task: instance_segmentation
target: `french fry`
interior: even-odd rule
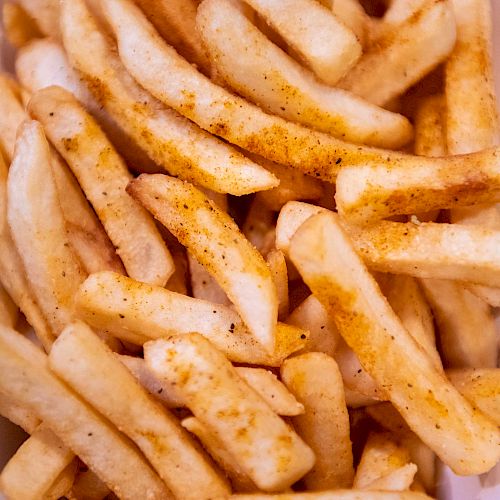
[[[71,63],[79,72],[98,102],[103,105],[112,117],[150,156],[154,161],[168,172],[216,191],[238,195],[246,194],[276,186],[279,182],[272,174],[249,160],[233,148],[202,130],[153,98],[132,79],[123,66],[109,41],[102,33],[82,0],[62,2],[61,23],[64,45]],[[185,62],[193,71],[197,71]]]
[[[209,462],[194,446],[188,435],[165,409],[151,399],[147,393],[136,381],[132,375],[114,356],[101,340],[84,323],[73,323],[67,327],[52,348],[49,359],[51,369],[136,443],[176,497],[197,499],[226,495],[230,490],[223,480]],[[107,396],[114,394],[112,400]]]
[[[260,489],[271,491],[281,490],[291,485],[313,466],[314,460],[313,453],[303,442],[238,375],[228,360],[201,335],[193,333],[181,336],[175,336],[147,343],[144,347],[145,358],[148,365],[160,378],[165,378],[176,383],[176,387],[186,400],[188,407],[202,424],[219,439],[233,459]]]
[[[287,43],[306,65],[310,67],[317,77],[329,85],[334,85],[349,69],[353,67],[361,55],[362,49],[355,35],[327,9],[312,0],[286,0],[282,1],[262,0],[244,0],[253,7],[266,21]]]
[[[472,474],[488,470],[498,461],[500,433],[481,413],[473,409],[434,367],[428,357],[402,325],[384,298],[372,277],[364,266],[341,227],[335,214],[319,214],[310,219],[301,227],[292,240],[291,258],[307,284],[333,317],[341,334],[359,358],[363,367],[388,394],[391,401],[415,433],[438,454],[443,461],[459,474]]]
[[[74,482],[78,466],[78,461],[79,460],[75,459],[61,472],[47,492],[45,498],[48,500],[59,500],[60,498],[71,494],[71,489]]]
[[[197,0],[136,0],[135,2],[142,10],[164,39],[171,45],[184,57],[190,62],[194,64],[209,77],[211,73],[211,63],[206,53],[206,49],[203,45],[200,35],[196,27],[196,15],[198,4]]]
[[[1,283],[0,284],[0,323],[11,328],[15,327],[18,317],[18,310],[16,304],[12,300]]]
[[[172,248],[171,251],[175,269],[165,286],[168,290],[181,294],[188,295],[188,281],[189,277],[188,260],[186,253],[183,249]]]
[[[357,97],[317,82],[314,76],[292,59],[258,30],[246,16],[242,6],[229,0],[205,0],[198,11],[197,24],[220,77],[235,91],[269,112],[284,118],[349,141],[392,149],[400,147],[411,139],[411,125],[405,118],[367,103]],[[315,1],[302,1],[280,3],[279,12],[291,17],[296,21],[300,19],[314,24],[314,12],[323,10]],[[297,10],[308,9],[307,16],[296,18]],[[274,19],[275,2],[271,2],[271,19]],[[314,34],[322,38],[324,34],[317,34],[320,28],[316,25]],[[331,66],[326,73],[331,77],[335,78]],[[260,6],[267,2],[251,2]],[[321,18],[325,16],[325,12],[318,12]],[[328,42],[336,43],[330,38]]]
[[[79,500],[102,500],[111,493],[108,488],[91,469],[88,470],[79,474],[78,474],[71,489],[72,494]]]
[[[114,273],[105,272],[92,275],[86,280],[75,298],[77,313],[84,321],[98,329],[107,331],[118,338],[141,345],[148,340],[176,334],[189,333],[195,331],[205,336],[232,361],[236,362],[270,366],[280,366],[282,361],[292,353],[304,347],[307,343],[308,331],[281,323],[276,326],[276,347],[273,354],[269,354],[250,333],[236,312],[230,307],[193,298],[148,285]]]
[[[455,369],[446,371],[447,376],[451,382],[467,400],[495,422],[498,425],[500,425],[500,369],[496,368],[488,369],[483,369],[469,369],[461,370]]]
[[[26,114],[23,109],[13,88],[9,77],[4,74],[0,74],[0,101],[2,112],[0,119],[0,140],[1,150],[7,161],[11,160],[13,155],[16,137],[16,132],[18,127],[26,118]]]
[[[308,489],[315,490],[322,490],[346,487],[351,487],[354,475],[352,450],[349,432],[349,418],[346,405],[341,374],[334,360],[325,354],[309,352],[286,360],[281,367],[281,376],[285,384],[305,407],[305,414],[294,417],[293,422],[299,434],[314,452],[316,459],[314,467],[303,479]]]
[[[414,150],[417,155],[432,157],[441,157],[446,155],[447,149],[445,125],[444,121],[446,118],[446,104],[443,95],[437,94],[422,99],[417,108],[415,116],[415,127]]]
[[[286,263],[284,255],[280,250],[273,249],[267,254],[266,261],[270,269],[277,292],[278,302],[278,318],[282,320],[288,315],[289,306],[288,285],[288,275]]]
[[[40,419],[32,411],[21,405],[13,398],[1,392],[0,397],[0,415],[1,415],[20,427],[28,434],[33,434],[40,423]]]
[[[278,311],[278,303],[275,286],[269,269],[262,257],[243,236],[232,219],[192,185],[171,177],[159,174],[148,176],[144,174],[129,184],[126,191],[139,202],[173,233],[188,250],[214,277],[236,307],[245,322],[255,337],[269,352],[273,351],[275,343],[274,334]]]
[[[3,5],[3,25],[5,32],[5,36],[11,45],[17,48],[21,47],[33,39],[41,37],[42,35],[35,20],[30,16],[22,6],[16,3],[6,2]]]
[[[310,295],[298,306],[291,313],[286,320],[286,323],[308,331],[310,335],[307,343],[303,351],[308,352],[322,352],[333,357],[341,339],[340,335],[333,320],[328,315],[325,309],[314,295]]]
[[[276,494],[276,495],[259,493],[253,494],[246,494],[234,495],[230,498],[234,500],[334,500],[363,500],[367,498],[367,492],[364,490],[354,490],[356,489],[342,490],[336,489],[336,490],[317,492],[299,492]],[[431,498],[423,493],[410,491],[397,492],[381,491],[370,491],[369,496],[370,500],[431,500]]]
[[[439,333],[441,348],[446,366],[453,368],[494,368],[497,364],[496,331],[494,319],[489,306],[464,286],[452,281],[432,279],[422,279],[421,283],[427,298],[433,310]]]
[[[319,0],[326,7],[332,10],[333,14],[345,25],[354,32],[362,45],[364,45],[366,41],[367,30],[370,23],[370,19],[361,5],[357,0]]]
[[[0,391],[17,398],[19,402],[38,414],[60,439],[80,457],[88,466],[94,470],[119,497],[132,500],[138,498],[161,499],[170,498],[168,490],[128,439],[121,434],[94,410],[83,402],[49,371],[46,357],[40,352],[35,361],[31,355],[34,348],[30,346],[31,342],[15,332],[0,327],[0,368],[3,375],[0,380]]]
[[[267,251],[269,236],[273,234],[274,228],[274,223],[275,215],[272,209],[259,203],[259,201],[256,196],[251,203],[246,216],[242,229],[242,231],[245,236],[250,242],[263,256],[267,256]]]
[[[194,417],[188,417],[181,422],[182,426],[197,437],[200,441],[205,449],[226,473],[229,478],[234,489],[239,492],[246,492],[257,491],[258,489],[249,477],[235,462],[216,436],[207,429],[207,427]]]
[[[48,427],[42,424],[21,446],[5,466],[0,475],[0,487],[2,491],[8,498],[25,500],[45,498],[45,495],[64,470],[74,459],[74,455]]]
[[[382,106],[393,98],[402,94],[410,87],[446,59],[451,52],[455,43],[456,36],[455,23],[453,12],[448,3],[437,0],[433,0],[396,28],[379,39],[366,51],[353,69],[342,79],[338,83],[338,87],[348,90],[372,103]]]
[[[376,404],[380,401],[361,393],[346,386],[344,386],[344,391],[346,403],[347,406],[352,409],[364,408],[364,407]]]
[[[189,270],[190,274],[192,294],[193,297],[218,304],[229,305],[230,302],[226,294],[214,278],[198,261],[195,257],[188,253]]]
[[[56,337],[73,317],[73,295],[86,277],[67,239],[66,230],[51,168],[50,151],[41,126],[38,122],[32,121],[23,124],[20,128],[13,160],[9,172],[7,186],[8,197],[7,216],[11,232],[27,273],[27,276],[37,300]]]
[[[371,43],[375,44],[380,37],[391,33],[398,29],[402,24],[406,22],[423,8],[432,2],[432,0],[393,0],[387,4],[387,8],[380,22],[375,25],[375,33],[371,34]]]
[[[129,181],[133,178],[122,159],[116,152],[98,125],[71,94],[60,87],[49,87],[34,94],[29,105],[30,115],[41,122],[48,137],[69,165],[97,213],[123,262],[129,276],[138,280],[157,285],[164,286],[174,271],[173,259],[156,227],[152,218],[147,211],[128,195],[125,190]]]
[[[19,0],[20,5],[23,7],[36,22],[43,34],[46,36],[58,37],[60,32],[59,27],[59,2],[56,0]]]

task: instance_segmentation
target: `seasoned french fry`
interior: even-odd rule
[[[18,310],[16,305],[8,294],[3,286],[0,281],[0,323],[11,328],[15,327],[18,317]]]
[[[79,474],[78,474],[71,489],[73,495],[79,500],[103,500],[110,492],[108,488],[91,469],[88,470]]]
[[[134,82],[123,66],[109,41],[101,32],[82,0],[61,2],[61,23],[64,45],[71,63],[77,69],[97,100],[101,103],[116,122],[150,155],[152,159],[170,173],[199,184],[215,191],[240,195],[277,186],[278,181],[272,174],[246,158],[233,148],[207,133],[155,99]],[[184,61],[193,71],[197,71]],[[134,7],[142,17],[142,13]]]
[[[357,61],[361,55],[362,49],[355,35],[327,9],[312,0],[244,0],[252,6],[266,21],[287,43],[306,65],[310,67],[317,77],[330,85],[334,85]]]
[[[342,490],[336,489],[336,490],[317,492],[300,492],[276,494],[275,495],[258,493],[256,494],[248,494],[234,495],[230,498],[234,500],[334,500],[365,500],[367,497],[367,492],[364,490],[354,490],[356,489]],[[370,500],[431,500],[431,498],[423,493],[410,491],[397,492],[381,491],[370,491],[369,496]]]
[[[451,52],[455,43],[456,36],[455,23],[453,13],[448,3],[440,0],[433,0],[396,28],[382,37],[366,51],[353,69],[338,83],[339,87],[348,90],[377,105],[384,105],[393,98],[399,96],[415,83],[446,59]]]
[[[415,117],[415,127],[414,150],[417,155],[432,157],[441,157],[446,155],[447,151],[446,134],[444,121],[446,116],[446,104],[443,95],[433,95],[422,99],[418,106]]]
[[[226,495],[230,490],[207,459],[194,447],[188,435],[180,426],[172,415],[152,400],[144,389],[137,383],[132,375],[114,356],[101,340],[84,323],[73,323],[67,327],[52,348],[49,359],[51,369],[136,443],[176,497],[195,499]],[[107,396],[114,394],[112,400]]]
[[[40,423],[40,419],[36,415],[36,414],[20,404],[13,398],[1,392],[0,397],[0,415],[1,415],[20,427],[28,434],[33,434]]]
[[[500,369],[496,368],[489,369],[447,370],[446,375],[463,396],[490,418],[498,425],[500,425]]]
[[[434,0],[391,0],[388,4],[385,12],[380,22],[375,25],[375,33],[371,35],[372,43],[377,43],[377,38],[395,31],[404,23],[414,16],[424,7],[431,3]]]
[[[148,212],[128,195],[125,190],[129,181],[133,178],[122,160],[97,124],[72,95],[60,87],[49,87],[36,93],[32,98],[29,106],[30,114],[42,123],[46,134],[69,165],[96,211],[122,260],[129,276],[138,280],[157,285],[164,286],[174,271],[173,259]]]
[[[361,5],[358,0],[319,0],[326,7],[332,10],[333,14],[345,25],[354,32],[362,45],[364,45],[366,40],[367,30],[370,23],[370,19]]]
[[[280,366],[283,360],[292,353],[303,348],[307,344],[308,331],[281,323],[275,328],[276,346],[274,353],[270,354],[258,343],[245,326],[236,312],[229,307],[193,298],[148,285],[114,273],[105,272],[92,275],[85,281],[75,299],[77,311],[80,317],[94,327],[107,331],[121,339],[141,345],[148,340],[174,334],[189,333],[195,331],[205,336],[232,361],[269,366]]]
[[[5,36],[11,45],[18,48],[24,45],[33,39],[41,37],[42,35],[35,20],[30,16],[22,6],[16,3],[6,2],[3,5],[3,25],[5,32]]]
[[[55,335],[59,334],[73,316],[73,296],[85,277],[84,272],[70,246],[50,164],[50,151],[39,122],[31,121],[23,124],[20,128],[13,160],[9,171],[7,187],[8,191],[7,216],[12,235],[27,272],[27,276],[37,300]]]
[[[452,281],[432,279],[423,279],[421,283],[427,298],[433,310],[440,337],[441,348],[446,365],[453,368],[494,368],[497,364],[497,339],[494,318],[488,305],[464,286]]]
[[[2,491],[8,498],[25,500],[45,498],[45,495],[64,470],[74,459],[74,455],[48,427],[42,424],[21,446],[5,466],[0,475],[0,487]]]
[[[389,398],[415,433],[438,454],[443,461],[459,474],[471,474],[489,470],[499,459],[498,445],[500,438],[499,431],[479,412],[473,409],[434,367],[426,355],[402,325],[382,295],[375,282],[355,252],[347,236],[341,228],[336,214],[318,214],[304,223],[292,240],[291,255],[292,260],[308,285],[334,318],[341,334],[359,358],[362,365],[378,384],[388,392]]]
[[[226,294],[214,278],[198,261],[195,257],[188,253],[189,270],[191,281],[192,297],[223,305],[229,305],[230,302]]]
[[[312,449],[316,458],[314,468],[302,479],[310,490],[324,490],[351,486],[354,476],[352,451],[349,430],[349,417],[347,411],[341,374],[334,360],[325,354],[311,352],[286,360],[281,368],[281,376],[285,384],[305,407],[305,413],[294,418],[293,422],[299,434]]]
[[[298,123],[352,142],[388,148],[397,148],[410,141],[412,129],[407,119],[367,103],[357,97],[317,82],[314,76],[292,59],[258,30],[246,16],[242,6],[229,0],[205,0],[198,11],[197,24],[220,77],[236,91],[269,112]],[[279,11],[291,16],[295,20],[300,19],[314,24],[314,10],[323,10],[314,1],[298,2],[280,2]],[[297,11],[308,7],[307,16],[296,18]],[[276,7],[278,2],[272,2],[273,14]],[[328,74],[334,79],[334,74],[329,67]],[[315,34],[318,35],[318,26],[314,26]],[[294,4],[291,10],[288,4]]]
[[[288,274],[284,254],[279,250],[273,249],[266,255],[266,260],[271,272],[277,293],[278,301],[278,316],[282,321],[288,314],[289,307],[288,284]]]
[[[129,184],[126,190],[172,232],[179,240],[214,277],[237,308],[241,316],[255,337],[269,352],[273,351],[275,343],[274,334],[278,311],[278,303],[275,286],[269,269],[262,257],[243,236],[232,219],[192,185],[171,177],[159,174],[148,176],[144,174]]]
[[[30,346],[30,341],[13,331],[0,327],[0,368],[3,374],[0,380],[0,391],[17,398],[19,402],[38,414],[60,439],[76,453],[88,466],[94,470],[119,497],[130,500],[139,498],[158,499],[170,498],[168,490],[128,439],[121,434],[94,410],[83,402],[49,371],[46,357],[40,352],[35,360],[32,355],[34,347]]]
[[[145,358],[148,365],[160,378],[165,378],[176,383],[176,387],[186,400],[188,407],[206,428],[217,437],[227,450],[232,458],[260,489],[271,491],[287,488],[311,468],[314,462],[314,454],[301,440],[238,375],[228,360],[201,335],[193,333],[181,336],[175,336],[147,343],[144,347]]]
[[[59,27],[59,2],[56,0],[18,0],[20,4],[36,22],[42,32],[45,36],[58,37],[60,32]]]

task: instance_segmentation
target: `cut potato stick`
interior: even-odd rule
[[[414,16],[425,7],[432,3],[433,0],[392,0],[387,3],[387,8],[381,20],[375,24],[372,23],[372,29],[370,35],[371,44],[376,44],[378,39],[381,37],[389,35],[398,30],[400,26]]]
[[[494,368],[492,369],[452,370],[447,370],[446,374],[451,382],[467,400],[486,415],[492,419],[500,427],[500,369]]]
[[[45,36],[58,37],[60,32],[59,27],[59,4],[58,0],[19,0],[19,4],[23,7],[36,22],[42,32]]]
[[[452,281],[432,279],[423,279],[421,283],[428,300],[433,310],[440,337],[440,343],[444,361],[449,368],[494,368],[497,364],[497,338],[494,318],[489,306],[464,286]]]
[[[316,459],[314,467],[303,479],[307,488],[313,490],[322,490],[346,487],[351,487],[354,475],[352,450],[349,429],[349,419],[345,399],[342,378],[337,365],[333,359],[325,354],[309,352],[286,360],[281,368],[281,376],[285,384],[305,407],[305,413],[294,418],[293,423],[299,434],[314,452]]]
[[[0,475],[0,487],[2,491],[9,499],[37,500],[41,498],[46,498],[45,495],[64,470],[74,459],[74,455],[48,427],[42,424],[21,446],[5,466]]]
[[[357,489],[342,490],[336,489],[336,490],[317,492],[299,492],[275,494],[276,495],[258,493],[256,494],[244,494],[231,496],[230,499],[235,500],[365,500],[367,497],[367,492],[364,490],[355,490]],[[384,491],[370,491],[369,496],[370,500],[430,500],[432,498],[423,493],[411,491],[396,492]]]
[[[204,300],[218,304],[229,305],[230,302],[226,294],[211,274],[197,261],[195,257],[188,253],[189,270],[190,274],[192,295],[195,298]]]
[[[61,497],[70,496],[70,491],[74,482],[79,463],[78,459],[75,459],[61,472],[47,492],[45,498],[48,500],[59,500]]]
[[[314,454],[302,441],[239,376],[228,360],[201,335],[194,333],[181,336],[176,336],[147,343],[144,347],[145,358],[148,365],[158,376],[176,383],[176,387],[186,400],[188,407],[210,433],[214,433],[234,460],[259,488],[270,491],[286,489],[311,468],[314,462]]]
[[[339,344],[341,338],[333,319],[329,317],[326,310],[314,295],[310,295],[298,306],[294,310],[286,319],[286,323],[308,331],[310,335],[306,346],[303,351],[308,352],[321,352],[333,357]]]
[[[160,174],[148,176],[144,174],[129,184],[127,191],[160,221],[214,277],[237,308],[241,316],[255,337],[269,352],[273,352],[275,343],[274,334],[278,312],[278,303],[275,285],[269,269],[262,257],[241,233],[233,220],[193,186],[180,180]]]
[[[317,77],[330,85],[334,85],[357,61],[361,57],[362,48],[354,33],[335,17],[331,11],[312,0],[244,0],[252,6],[266,21],[287,43],[306,65],[310,67]]]
[[[314,76],[292,59],[258,30],[246,16],[241,6],[229,0],[205,0],[198,11],[197,23],[219,75],[234,91],[259,105],[265,110],[284,118],[349,141],[392,149],[400,147],[411,139],[411,126],[406,118],[374,106],[353,95],[317,82]],[[313,5],[312,10],[323,10],[316,3],[308,0],[304,6],[295,2],[280,2],[279,11],[309,23],[314,21],[309,4]],[[295,10],[308,8],[307,15],[297,18]],[[329,70],[329,76],[335,76]],[[288,8],[291,3],[293,8]]]
[[[358,0],[319,0],[326,7],[332,10],[333,14],[346,26],[355,33],[360,43],[364,45],[366,40],[367,30],[370,23],[370,19],[361,5]]]
[[[13,160],[9,172],[7,188],[8,193],[7,216],[12,235],[27,272],[27,276],[37,300],[56,337],[73,318],[73,295],[86,277],[68,241],[63,217],[50,164],[50,151],[41,126],[38,122],[32,121],[23,124],[20,128]]]
[[[167,289],[174,292],[186,295],[188,295],[188,277],[189,273],[187,256],[183,248],[173,248],[171,251],[175,270],[164,287]]]
[[[379,290],[374,280],[362,263],[334,214],[318,214],[304,223],[292,240],[291,258],[307,284],[333,317],[341,334],[359,358],[362,365],[378,384],[387,391],[390,399],[412,429],[458,474],[473,474],[488,470],[498,461],[500,433],[480,412],[473,409],[434,367],[424,352],[402,325]]]
[[[444,120],[446,119],[446,104],[443,95],[433,95],[422,99],[417,108],[415,116],[415,127],[414,150],[417,155],[432,157],[442,157],[446,155],[447,151],[447,145]]]
[[[440,0],[434,0],[426,5],[406,21],[393,30],[377,40],[363,55],[354,68],[338,83],[339,87],[348,90],[373,103],[382,106],[393,98],[402,94],[410,87],[446,59],[452,50],[455,43],[456,36],[455,23],[453,13],[448,3]]]
[[[188,435],[165,409],[151,399],[145,390],[138,384],[133,376],[114,356],[107,346],[84,323],[73,323],[67,327],[52,348],[49,358],[51,369],[136,443],[176,497],[190,499],[209,498],[226,495],[230,490],[207,459],[194,446]],[[112,399],[108,398],[110,394],[114,395]]]
[[[288,285],[288,275],[286,263],[284,255],[280,250],[273,249],[266,255],[266,261],[270,269],[276,289],[278,300],[278,318],[282,320],[288,315],[289,306]]]
[[[36,93],[32,98],[29,106],[30,114],[42,123],[46,134],[69,165],[97,213],[123,262],[129,276],[135,279],[160,286],[164,286],[174,271],[173,259],[148,212],[124,191],[129,181],[133,178],[122,160],[97,124],[72,95],[60,87],[49,87]]]
[[[211,72],[211,63],[208,57],[199,33],[196,27],[196,15],[198,4],[197,0],[136,0],[135,2],[142,10],[164,39],[171,45],[184,57],[190,62],[194,64],[209,77]]]
[[[33,434],[40,423],[40,419],[36,415],[36,414],[17,402],[14,398],[3,393],[0,393],[0,415],[7,419],[24,430],[28,434]]]
[[[2,15],[3,13],[3,26],[6,38],[10,44],[17,48],[21,47],[33,39],[41,37],[42,35],[36,21],[30,16],[22,6],[16,3],[6,2],[3,5]]]
[[[0,281],[0,323],[10,328],[14,328],[18,318],[18,310],[16,305],[8,294],[3,286]]]
[[[266,249],[268,245],[268,241],[269,235],[273,233],[275,216],[274,212],[271,208],[262,205],[256,197],[251,203],[246,216],[242,229],[242,231],[245,236],[256,249],[264,256],[266,256]]]
[[[210,135],[159,102],[137,85],[124,68],[109,41],[101,32],[82,0],[62,2],[61,19],[64,45],[71,63],[80,73],[94,96],[106,109],[113,118],[151,157],[154,161],[168,172],[216,191],[238,195],[246,194],[276,186],[279,182],[272,174],[249,160],[230,146]],[[193,71],[197,71],[184,61]]]
[[[102,500],[109,495],[110,492],[108,488],[91,469],[88,470],[77,475],[71,489],[72,494],[79,500]]]
[[[211,433],[204,424],[194,417],[188,417],[181,422],[182,426],[197,437],[200,441],[205,449],[226,473],[229,478],[234,489],[239,492],[248,492],[259,490],[248,476],[232,458],[215,434]]]
[[[83,402],[49,371],[47,361],[43,353],[41,360],[36,362],[23,352],[31,342],[15,332],[0,328],[0,363],[3,376],[0,379],[0,390],[16,398],[19,402],[38,414],[60,439],[78,455],[89,467],[93,469],[120,498],[127,499],[147,498],[152,500],[170,498],[170,494],[164,485],[130,441],[121,434],[94,410]]]
[[[175,334],[189,333],[195,331],[205,336],[232,361],[236,362],[270,366],[280,366],[283,360],[306,345],[308,334],[306,330],[280,323],[276,327],[276,347],[273,354],[269,354],[252,336],[238,315],[232,308],[171,292],[162,288],[148,285],[114,273],[105,272],[95,274],[89,277],[82,286],[75,300],[78,313],[82,319],[98,329],[104,330],[121,339],[142,345],[145,341]]]

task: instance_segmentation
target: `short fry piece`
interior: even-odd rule
[[[278,312],[278,303],[275,286],[269,269],[262,257],[241,233],[233,220],[193,186],[177,179],[160,174],[148,176],[144,174],[129,184],[127,191],[176,236],[179,240],[214,277],[237,308],[241,316],[257,340],[271,353],[275,347],[274,333]]]
[[[146,363],[160,377],[176,382],[176,387],[186,400],[188,407],[204,426],[220,440],[232,458],[259,488],[267,490],[281,490],[289,486],[311,468],[314,462],[313,453],[303,442],[238,375],[228,360],[201,335],[193,333],[147,343],[144,348]]]
[[[317,490],[351,487],[354,475],[352,450],[349,429],[349,418],[346,405],[342,377],[334,359],[325,354],[312,352],[294,357],[285,361],[281,368],[281,376],[285,384],[305,407],[305,414],[294,417],[293,422],[299,434],[314,452],[316,459],[314,467],[303,479],[308,489]]]
[[[429,359],[404,328],[382,295],[373,278],[364,266],[338,222],[338,216],[331,214],[319,214],[309,220],[301,227],[292,240],[291,258],[307,284],[333,317],[341,334],[359,358],[362,365],[378,384],[388,392],[391,401],[409,425],[452,469],[461,474],[473,474],[489,470],[499,459],[500,433],[480,412],[474,410],[433,366]]]

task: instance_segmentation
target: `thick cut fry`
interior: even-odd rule
[[[94,96],[106,109],[112,117],[150,156],[154,161],[168,172],[218,192],[240,195],[274,187],[279,183],[274,176],[242,155],[233,148],[207,133],[155,99],[134,82],[123,66],[108,40],[101,32],[82,0],[71,0],[62,2],[61,19],[64,45],[71,63],[80,73]],[[197,72],[190,64],[184,61],[193,71]]]
[[[407,119],[367,103],[357,97],[317,82],[313,75],[303,68],[269,40],[247,18],[241,6],[230,0],[205,0],[198,11],[197,23],[219,74],[234,90],[268,111],[284,118],[349,141],[388,148],[399,148],[411,139],[411,127]],[[294,16],[293,9],[305,7],[292,2],[294,6],[289,12],[287,5],[280,5],[279,10]],[[312,22],[310,9],[302,19]],[[307,0],[317,9],[315,1]]]
[[[63,217],[50,164],[50,151],[40,124],[32,120],[22,125],[19,132],[14,157],[9,171],[8,182],[8,202],[7,213],[12,235],[27,272],[28,279],[39,304],[55,335],[58,335],[73,316],[73,296],[84,279],[84,273],[68,241]]]
[[[303,479],[308,489],[315,490],[325,490],[352,486],[354,474],[352,450],[349,429],[349,418],[346,405],[341,374],[334,360],[325,354],[312,352],[297,356],[285,361],[281,368],[281,376],[285,384],[305,407],[305,413],[294,418],[293,423],[299,434],[314,452],[316,459],[314,467]]]
[[[354,33],[350,30],[327,9],[312,0],[244,0],[263,16],[266,21],[287,43],[306,65],[310,67],[317,77],[330,85],[334,85],[357,61],[361,57],[362,48]]]
[[[496,332],[494,318],[488,305],[462,285],[452,281],[432,279],[423,279],[421,283],[426,295],[433,310],[440,337],[441,348],[446,365],[452,368],[493,368],[497,365]]]
[[[288,314],[289,306],[288,283],[288,273],[284,254],[279,250],[273,249],[266,255],[266,260],[271,272],[277,293],[278,301],[278,316],[282,321]]]
[[[23,500],[46,498],[45,495],[64,470],[74,459],[74,455],[48,427],[42,424],[21,446],[5,466],[0,475],[0,487],[3,493],[9,498]]]
[[[177,179],[160,174],[148,176],[144,174],[129,184],[127,191],[159,220],[196,258],[214,277],[237,308],[241,316],[257,340],[272,353],[275,344],[274,333],[277,320],[278,304],[276,289],[269,269],[262,257],[241,233],[233,220],[193,186]]]
[[[452,50],[455,43],[456,36],[455,23],[453,13],[448,3],[440,0],[434,0],[392,31],[379,38],[364,54],[354,68],[338,83],[339,87],[348,90],[377,105],[384,105],[393,98],[402,94],[410,87],[446,59]]]
[[[211,498],[227,494],[229,489],[223,480],[205,457],[194,446],[188,435],[168,411],[150,398],[146,391],[138,384],[133,376],[114,356],[104,343],[84,323],[74,323],[67,327],[54,345],[49,358],[51,369],[136,443],[176,497],[190,499]]]
[[[470,401],[475,407],[480,409],[483,413],[493,420],[496,424],[500,426],[500,369],[495,368],[491,369],[453,370],[447,370],[446,375],[452,383],[466,399]]]
[[[36,22],[42,32],[46,36],[55,37],[59,37],[59,4],[58,0],[19,0],[20,5],[23,7]]]
[[[292,484],[311,468],[314,462],[314,454],[302,441],[239,376],[228,360],[201,335],[194,333],[182,336],[176,336],[147,343],[144,348],[145,358],[148,365],[160,378],[164,378],[176,383],[176,387],[186,400],[187,405],[197,419],[220,440],[232,458],[260,489],[271,491],[284,489]]]
[[[333,317],[341,334],[359,358],[361,364],[380,386],[388,392],[391,401],[417,435],[437,453],[440,458],[459,474],[474,474],[489,470],[499,460],[500,448],[500,433],[480,412],[474,410],[447,381],[443,374],[436,370],[424,352],[404,328],[384,298],[372,277],[364,266],[338,222],[338,216],[331,214],[319,214],[310,219],[301,227],[292,240],[291,257],[307,284]]]
[[[2,373],[0,380],[0,390],[18,399],[20,403],[37,413],[59,438],[81,458],[89,467],[93,469],[120,498],[133,500],[138,498],[159,499],[171,498],[170,494],[162,482],[129,440],[122,435],[94,410],[83,402],[49,371],[46,358],[43,354],[39,353],[40,359],[35,361],[29,352],[24,353],[27,346],[31,352],[30,341],[15,332],[0,328],[0,369]]]
[[[346,490],[337,490],[318,492],[309,492],[285,493],[273,495],[259,494],[250,494],[234,495],[230,498],[233,500],[367,500],[367,492],[364,490],[356,490],[352,489]],[[370,500],[431,500],[431,498],[423,493],[410,491],[397,492],[381,491],[370,491],[369,496]]]
[[[236,362],[270,366],[280,366],[283,360],[292,353],[303,348],[307,344],[308,331],[281,323],[276,326],[276,348],[271,355],[258,343],[245,326],[239,316],[232,308],[171,292],[162,288],[147,285],[117,274],[104,272],[92,275],[85,281],[76,298],[76,305],[79,316],[91,325],[99,329],[104,330],[121,339],[141,345],[148,340],[175,334],[189,333],[195,331],[205,336],[232,361]]]
[[[40,423],[40,419],[36,415],[36,414],[20,404],[13,398],[1,392],[0,397],[0,415],[1,415],[20,427],[28,434],[33,434]]]
[[[310,335],[304,351],[309,352],[322,352],[333,357],[341,338],[333,320],[329,317],[327,312],[314,295],[310,295],[298,306],[294,310],[287,319],[286,323],[297,327],[309,331]]]
[[[30,113],[33,117],[41,122],[47,135],[71,168],[96,211],[122,260],[129,276],[138,280],[157,285],[164,286],[174,270],[172,258],[153,220],[146,210],[128,195],[125,190],[129,181],[133,178],[122,160],[97,124],[72,95],[60,87],[49,87],[33,95],[29,105]]]
[[[26,44],[31,40],[42,36],[42,35],[35,20],[31,17],[21,5],[14,3],[4,2],[3,7],[3,27],[5,31],[5,36],[11,45],[18,48]]]
[[[14,328],[18,318],[18,310],[16,304],[12,300],[1,283],[1,277],[0,280],[0,323],[4,325],[9,327]]]
[[[155,27],[163,38],[179,52],[184,57],[190,62],[194,64],[209,77],[211,72],[211,63],[208,57],[196,25],[197,0],[133,0],[144,12],[149,20]]]

